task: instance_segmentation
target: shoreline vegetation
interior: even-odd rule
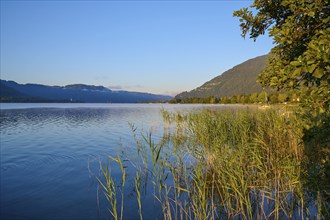
[[[146,189],[151,187],[155,207],[159,207],[161,211],[159,218],[164,219],[326,219],[330,218],[329,181],[329,166],[327,154],[316,151],[316,143],[305,138],[306,122],[293,110],[268,108],[264,110],[252,109],[246,110],[238,109],[213,111],[205,110],[201,112],[184,114],[178,113],[172,113],[162,110],[164,125],[164,132],[162,138],[155,138],[151,132],[139,132],[135,126],[131,125],[136,144],[136,156],[129,156],[123,150],[116,158],[110,157],[106,164],[100,163],[101,174],[97,179],[108,202],[110,214],[115,219],[125,219],[125,209],[126,193],[131,192],[136,201],[137,207],[135,218],[148,218],[147,213],[143,212],[144,208],[153,202],[146,201],[147,194]],[[121,178],[116,179],[111,171],[118,168],[121,172]]]
[[[283,93],[276,92],[268,93],[265,91],[258,93],[246,94],[242,94],[231,96],[214,97],[214,96],[203,97],[199,97],[183,98],[184,99],[179,98],[175,98],[169,101],[169,103],[176,104],[176,103],[187,104],[192,104],[196,103],[203,104],[277,104],[290,103],[295,104],[299,103],[302,97],[308,95],[308,92],[305,92],[304,95],[300,92],[300,94],[295,92],[281,92]]]

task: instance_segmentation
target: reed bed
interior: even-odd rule
[[[307,219],[326,219],[329,215],[328,208],[329,204],[321,198],[316,197],[310,193],[304,182],[304,171],[302,164],[305,158],[303,142],[302,143],[303,129],[302,120],[294,114],[285,114],[279,111],[270,109],[268,110],[226,110],[216,111],[206,110],[202,112],[185,114],[172,113],[162,110],[164,121],[164,136],[159,140],[155,142],[151,132],[139,134],[136,128],[131,124],[136,144],[136,158],[128,158],[124,155],[109,159],[110,163],[101,166],[101,176],[98,180],[109,203],[109,211],[114,219],[125,219],[124,187],[126,180],[126,171],[127,167],[123,165],[124,161],[130,164],[130,169],[134,169],[133,186],[138,207],[136,218],[149,218],[142,213],[144,205],[141,198],[148,184],[152,184],[154,198],[162,209],[160,219]],[[122,179],[116,184],[111,173],[111,167],[118,166],[122,173]]]

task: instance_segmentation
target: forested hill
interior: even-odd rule
[[[249,94],[262,91],[261,85],[256,82],[258,74],[262,72],[265,67],[267,55],[263,55],[246,61],[236,66],[231,69],[226,71],[222,74],[205,83],[201,86],[189,92],[184,92],[179,94],[174,98],[179,99],[192,98],[196,97],[199,98],[203,98],[211,96],[217,97],[230,96],[236,95]]]
[[[168,96],[137,92],[121,91],[113,91],[105,87],[101,86],[78,84],[63,86],[52,86],[36,84],[20,84],[13,81],[0,80],[0,102],[76,102],[99,103],[128,103],[151,102],[167,101],[173,97]]]

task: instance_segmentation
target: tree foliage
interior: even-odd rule
[[[300,102],[300,98],[298,98],[299,95],[293,92],[289,91],[282,93],[277,92],[269,94],[265,91],[259,93],[245,94],[246,95],[241,94],[232,96],[228,96],[218,97],[211,96],[203,98],[194,97],[192,98],[175,98],[169,101],[171,103],[180,103],[185,104],[189,103],[212,104],[281,104],[285,104],[289,103],[295,105]]]
[[[321,211],[330,217],[329,206],[330,198],[329,193],[330,181],[330,122],[329,99],[330,69],[330,0],[255,0],[250,9],[244,8],[234,12],[234,16],[240,17],[242,32],[242,36],[249,36],[255,40],[267,31],[274,41],[275,47],[271,50],[266,68],[258,77],[258,81],[264,86],[270,86],[279,89],[285,89],[291,91],[299,88],[303,104],[302,112],[305,119],[304,144],[306,159],[304,163],[304,174],[306,174],[305,182],[313,189],[317,188],[316,192],[311,191],[315,196],[315,201],[327,201],[327,205],[322,206]],[[279,101],[283,101],[286,97],[278,96]],[[250,10],[257,11],[254,13]]]
[[[240,17],[243,38],[248,35],[255,40],[267,31],[274,41],[275,47],[271,50],[266,69],[259,75],[258,80],[263,86],[269,86],[279,89],[295,89],[303,87],[313,88],[308,105],[313,104],[313,108],[319,110],[323,111],[329,107],[330,57],[330,7],[329,0],[255,0],[250,9],[244,8],[234,12],[234,16]],[[254,14],[252,10],[257,11]]]

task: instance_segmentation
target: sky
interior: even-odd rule
[[[233,11],[250,5],[253,1],[220,0],[216,1],[1,1],[1,79],[8,80],[13,80],[19,83],[34,83],[60,86],[79,83],[91,85],[102,85],[111,89],[115,89],[174,95],[184,91],[189,91],[199,86],[238,64],[254,57],[267,54],[273,46],[272,39],[267,36],[259,37],[256,42],[248,38],[242,38],[238,18],[233,16]]]

